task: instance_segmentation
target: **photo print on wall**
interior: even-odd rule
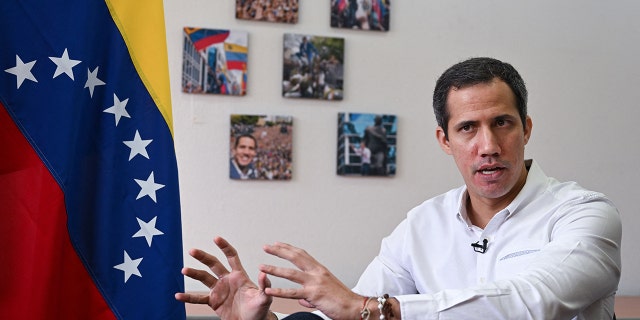
[[[331,27],[361,30],[383,31],[384,32],[389,30],[390,8],[390,0],[331,0],[331,17],[330,23]]]
[[[323,37],[300,34],[284,34],[283,63],[283,97],[290,98],[302,98],[326,100],[343,100],[343,82],[344,38]]]
[[[236,0],[236,19],[247,20],[294,24],[298,22],[298,0]]]
[[[182,91],[188,93],[220,94],[224,95],[245,96],[247,87],[248,32],[219,29],[211,29],[184,27],[183,32],[184,43],[183,52]]]
[[[276,116],[232,114],[230,118],[230,160],[229,173],[231,179],[246,180],[290,180],[292,176],[292,155],[293,121],[292,116]]]
[[[347,176],[394,176],[396,172],[396,147],[397,119],[396,115],[363,113],[338,113],[337,173],[337,174]]]

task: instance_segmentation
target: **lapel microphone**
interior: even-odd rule
[[[480,253],[484,254],[487,250],[488,245],[488,241],[487,239],[483,239],[482,242],[482,244],[480,244],[480,241],[473,243],[470,245],[473,247],[474,251]]]

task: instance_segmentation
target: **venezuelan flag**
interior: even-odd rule
[[[232,53],[245,54],[245,56],[248,52],[248,50],[247,46],[231,43],[225,43],[224,46],[225,51],[228,53]]]
[[[182,266],[182,242],[177,167],[174,147],[164,20],[162,0],[91,0],[1,0],[0,5],[0,31],[3,40],[0,52],[0,147],[3,155],[0,159],[0,203],[1,207],[0,240],[4,250],[0,257],[0,282],[4,293],[1,298],[0,319],[185,319],[184,305],[174,300],[173,293],[184,291],[184,282],[180,270]]]
[[[193,44],[197,51],[203,50],[211,45],[224,42],[228,37],[230,33],[230,30],[204,29],[200,28],[185,27],[184,32],[186,33]]]
[[[227,69],[232,70],[246,70],[248,47],[230,43],[225,43],[224,47],[225,51],[225,55],[227,62]]]

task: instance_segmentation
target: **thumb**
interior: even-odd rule
[[[263,291],[267,288],[270,288],[271,286],[271,282],[266,273],[262,272],[260,272],[258,276],[258,285],[260,290]]]

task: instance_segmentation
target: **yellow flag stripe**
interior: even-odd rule
[[[225,43],[224,46],[225,50],[231,52],[244,53],[248,53],[247,47],[236,44],[230,43]]]
[[[166,121],[172,136],[173,132],[171,101],[169,81],[168,63],[163,4],[162,0],[105,0],[111,14],[126,43],[135,67],[143,82]]]
[[[191,34],[201,29],[201,28],[185,27],[184,26],[184,30],[187,34]]]

